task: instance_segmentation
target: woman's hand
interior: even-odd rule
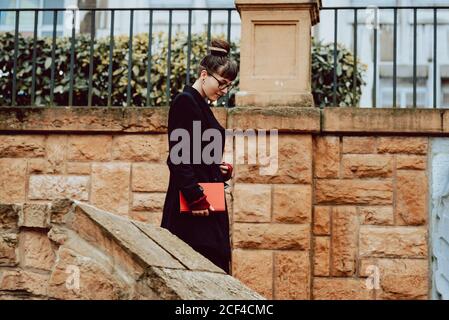
[[[219,167],[222,175],[225,181],[226,181],[232,178],[233,171],[233,167],[231,164],[224,162],[222,162]]]
[[[220,167],[221,172],[223,175],[227,175],[228,173],[228,167],[225,165],[221,164]]]
[[[209,214],[209,210],[212,211],[214,211],[214,209],[211,205],[209,208],[210,209],[200,210],[192,210],[192,214],[195,216],[208,216]]]
[[[212,211],[216,210],[210,205],[210,204],[207,200],[207,196],[203,194],[203,196],[192,203],[190,205],[191,210],[193,215],[196,216],[208,216],[209,214],[209,210]]]

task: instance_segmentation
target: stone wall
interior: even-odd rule
[[[15,204],[0,203],[0,299],[144,299],[263,299],[263,298],[210,262],[165,229],[124,218],[74,200],[66,199],[57,199],[48,204],[35,204],[31,203]]]
[[[136,134],[114,135],[98,134],[94,135],[84,134],[13,134],[0,137],[2,154],[0,176],[8,181],[1,189],[1,200],[7,202],[33,201],[38,202],[51,200],[57,197],[65,197],[88,202],[106,210],[122,215],[130,216],[139,220],[157,223],[161,211],[168,178],[168,168],[164,163],[166,155],[167,145],[165,136],[161,134]]]
[[[223,126],[230,129],[279,129],[279,168],[276,174],[269,176],[259,175],[259,165],[237,164],[231,190],[227,195],[232,223],[233,275],[268,299],[428,299],[430,291],[428,209],[428,152],[430,136],[446,135],[449,130],[448,115],[444,110],[404,110],[337,108],[318,109],[289,107],[263,108],[248,108],[213,109]],[[108,109],[62,108],[47,109],[27,108],[1,108],[0,116],[0,202],[15,203],[45,203],[62,196],[88,203],[121,216],[158,225],[168,180],[166,123],[167,109],[112,108]],[[227,153],[235,151],[229,143]]]
[[[330,136],[316,138],[315,161],[315,187],[313,232],[314,236],[314,275],[313,298],[338,298],[342,297],[388,299],[405,298],[409,299],[426,298],[428,293],[428,250],[427,246],[428,198],[427,162],[428,138],[422,137],[341,137]],[[367,290],[366,277],[373,274],[374,270],[379,270],[379,290]]]

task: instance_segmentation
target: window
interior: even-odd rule
[[[397,78],[396,97],[396,106],[399,108],[413,108],[413,84],[411,78]],[[393,82],[392,78],[380,78],[380,106],[382,107],[389,108],[393,106]],[[429,94],[431,94],[427,89],[426,79],[418,78],[416,90],[416,108],[428,108],[432,106]]]
[[[15,25],[15,12],[1,12],[1,8],[59,8],[64,9],[65,7],[66,0],[61,1],[59,0],[0,0],[0,31],[14,31]],[[38,21],[38,36],[45,36],[52,35],[53,21],[53,12],[47,11],[40,11]],[[35,13],[33,12],[22,11],[20,14],[20,20],[19,31],[26,33],[33,32],[34,28],[34,19]],[[62,28],[64,16],[64,10],[58,12],[58,35],[63,35]]]
[[[64,8],[64,2],[62,2],[58,0],[43,0],[43,8]],[[44,11],[43,14],[43,25],[48,25],[52,26],[53,24],[53,12],[49,11]],[[58,11],[57,22],[58,25],[61,25],[63,22],[63,11]]]
[[[3,8],[38,8],[39,6],[40,0],[4,0],[0,2],[0,10]],[[13,30],[15,25],[15,12],[0,12],[0,26],[5,26],[9,30]],[[27,30],[33,26],[34,18],[34,12],[20,12],[20,30]]]
[[[223,7],[225,8],[230,7],[234,7],[234,1],[230,0],[207,0],[206,3],[207,3],[206,6],[209,7]]]
[[[151,7],[190,7],[194,6],[194,0],[175,0],[169,1],[151,0],[141,1],[143,2],[147,2],[146,4]]]
[[[53,20],[54,12],[50,11],[43,11],[42,15],[41,22],[42,27],[41,36],[52,36],[53,32]],[[65,1],[53,0],[42,0],[42,8],[65,8]],[[63,29],[62,31],[64,15],[64,10],[61,11],[58,11],[57,16],[57,36],[63,36]]]
[[[14,24],[15,17],[13,12],[0,12],[0,25],[8,25],[13,26]],[[17,7],[16,6],[16,0],[5,0],[0,2],[0,9],[13,8]]]
[[[396,107],[401,108],[413,108],[413,89],[411,88],[397,87],[396,96]],[[393,88],[384,88],[381,93],[381,107],[387,108],[391,108],[393,105]],[[427,99],[426,89],[421,87],[417,88],[416,99],[416,108],[427,108],[431,107],[431,104],[426,103]]]
[[[20,15],[20,26],[21,30],[31,30],[34,26],[34,12],[21,12]],[[38,8],[40,0],[19,0],[19,4],[21,8]]]

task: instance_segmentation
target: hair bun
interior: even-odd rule
[[[220,56],[218,57],[228,56],[229,54],[230,48],[230,44],[223,40],[219,39],[213,39],[211,42],[210,46],[208,47],[209,53],[210,54],[214,56]]]
[[[209,46],[211,47],[208,48],[211,55],[218,56],[226,56],[228,55],[228,51],[224,49],[216,47]]]

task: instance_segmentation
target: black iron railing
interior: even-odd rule
[[[371,10],[375,13],[374,16],[372,51],[373,64],[372,73],[372,108],[378,107],[377,95],[378,93],[378,64],[379,60],[378,53],[379,42],[378,35],[379,29],[377,27],[383,23],[377,17],[383,12],[392,12],[393,16],[393,73],[392,77],[393,83],[392,88],[393,90],[391,107],[397,108],[398,52],[398,12],[405,10],[409,10],[413,18],[412,26],[413,42],[411,46],[412,52],[412,91],[413,95],[411,107],[416,108],[417,106],[417,34],[417,20],[418,12],[432,12],[432,21],[430,22],[433,26],[433,51],[432,58],[433,70],[432,79],[433,83],[432,88],[432,100],[431,107],[436,108],[439,104],[437,93],[437,88],[439,80],[437,72],[438,54],[438,43],[437,39],[439,19],[439,13],[442,12],[441,16],[449,17],[449,6],[422,7],[418,6],[380,6],[376,7],[325,7],[321,8],[322,12],[327,11],[333,11],[334,22],[333,31],[333,42],[334,46],[333,55],[334,68],[333,79],[333,105],[337,106],[337,91],[340,84],[337,82],[337,44],[339,41],[339,34],[338,30],[340,14],[347,10],[352,11],[353,19],[352,51],[354,56],[353,70],[353,95],[356,96],[356,78],[358,63],[360,59],[358,55],[358,42],[359,38],[358,31],[360,26],[359,21],[362,11]]]
[[[70,38],[69,81],[67,105],[71,107],[74,103],[74,91],[75,45],[77,37],[75,26],[75,14],[77,10],[90,13],[90,40],[87,100],[87,105],[91,107],[94,88],[94,65],[93,61],[96,30],[96,15],[98,11],[109,12],[110,16],[109,33],[110,38],[109,49],[109,59],[107,83],[107,106],[112,105],[114,67],[113,69],[114,31],[117,12],[130,12],[126,98],[126,106],[132,105],[132,100],[133,38],[135,12],[148,12],[148,49],[146,105],[150,106],[151,101],[150,94],[152,86],[152,61],[151,57],[154,53],[153,47],[154,13],[162,11],[168,12],[168,40],[165,99],[168,103],[171,99],[170,94],[172,65],[171,50],[173,31],[173,13],[177,11],[186,11],[188,15],[187,48],[186,71],[191,69],[192,38],[192,13],[196,11],[207,12],[207,44],[211,38],[212,12],[219,11],[227,13],[227,22],[226,35],[229,43],[231,39],[231,16],[236,8],[124,8],[66,9],[62,8],[40,9],[23,9],[0,9],[0,13],[9,12],[15,15],[13,64],[11,73],[12,81],[10,104],[14,107],[17,103],[18,80],[19,30],[21,12],[34,12],[32,60],[32,77],[29,104],[34,105],[36,98],[36,93],[39,89],[36,82],[36,67],[38,32],[38,12],[47,12],[52,13],[51,55],[50,79],[49,87],[50,105],[54,105],[56,75],[55,52],[59,13],[69,10],[73,11]],[[417,108],[417,94],[418,70],[417,51],[418,45],[417,36],[418,14],[422,12],[432,12],[432,19],[431,24],[433,28],[432,37],[432,86],[429,95],[432,99],[426,107],[439,108],[438,90],[441,86],[438,65],[439,61],[437,36],[439,31],[440,19],[449,14],[449,6],[426,7],[408,6],[401,7],[391,6],[380,6],[376,10],[376,20],[378,13],[389,12],[393,14],[392,26],[393,30],[392,87],[392,96],[391,107],[397,108],[398,84],[398,14],[404,10],[409,10],[412,15],[412,44],[406,51],[412,51],[411,67],[412,97],[411,107]],[[333,66],[332,89],[326,106],[338,106],[337,96],[340,84],[337,75],[337,69],[339,62],[337,58],[337,43],[341,42],[342,37],[338,27],[342,12],[351,12],[353,18],[352,42],[353,64],[352,95],[356,97],[358,89],[357,69],[364,53],[357,47],[360,40],[359,30],[360,26],[359,20],[367,7],[323,7],[321,14],[328,11],[333,11],[334,24],[333,35]],[[379,74],[379,30],[375,21],[372,36],[372,68],[369,75],[373,87],[364,89],[372,90],[371,107],[378,108]],[[190,72],[187,72],[185,82],[190,83]],[[226,97],[226,105],[229,100],[229,93]]]
[[[188,34],[187,63],[186,70],[190,71],[191,61],[192,12],[197,11],[207,12],[208,19],[207,24],[207,44],[210,45],[211,37],[212,12],[219,11],[227,13],[227,41],[231,42],[231,16],[235,8],[166,8],[111,8],[75,9],[55,8],[33,9],[29,8],[17,9],[0,9],[0,13],[5,12],[15,12],[14,44],[12,79],[11,106],[15,106],[17,102],[17,78],[19,46],[19,28],[21,12],[34,12],[33,37],[33,56],[31,94],[30,105],[34,105],[36,97],[36,61],[38,33],[38,12],[53,12],[52,36],[50,94],[50,105],[54,105],[55,75],[55,52],[59,12],[72,11],[70,56],[69,69],[69,77],[68,106],[73,106],[74,81],[75,51],[76,31],[75,24],[76,10],[90,12],[90,45],[88,81],[88,97],[87,102],[88,106],[92,106],[94,67],[94,46],[96,30],[95,25],[97,11],[110,12],[110,33],[108,79],[107,102],[110,107],[113,86],[112,75],[114,71],[112,65],[114,45],[114,38],[115,16],[118,11],[130,13],[128,64],[128,79],[126,94],[126,106],[131,106],[132,89],[131,85],[133,64],[132,62],[133,46],[134,12],[139,11],[148,12],[149,18],[148,41],[147,92],[146,102],[150,105],[151,80],[153,31],[153,13],[157,11],[164,11],[169,13],[168,31],[167,69],[166,86],[166,100],[170,102],[170,87],[171,63],[171,49],[173,22],[173,11],[187,11],[188,17]],[[186,74],[186,84],[190,84],[190,72]],[[226,106],[229,102],[229,92],[225,100]]]

